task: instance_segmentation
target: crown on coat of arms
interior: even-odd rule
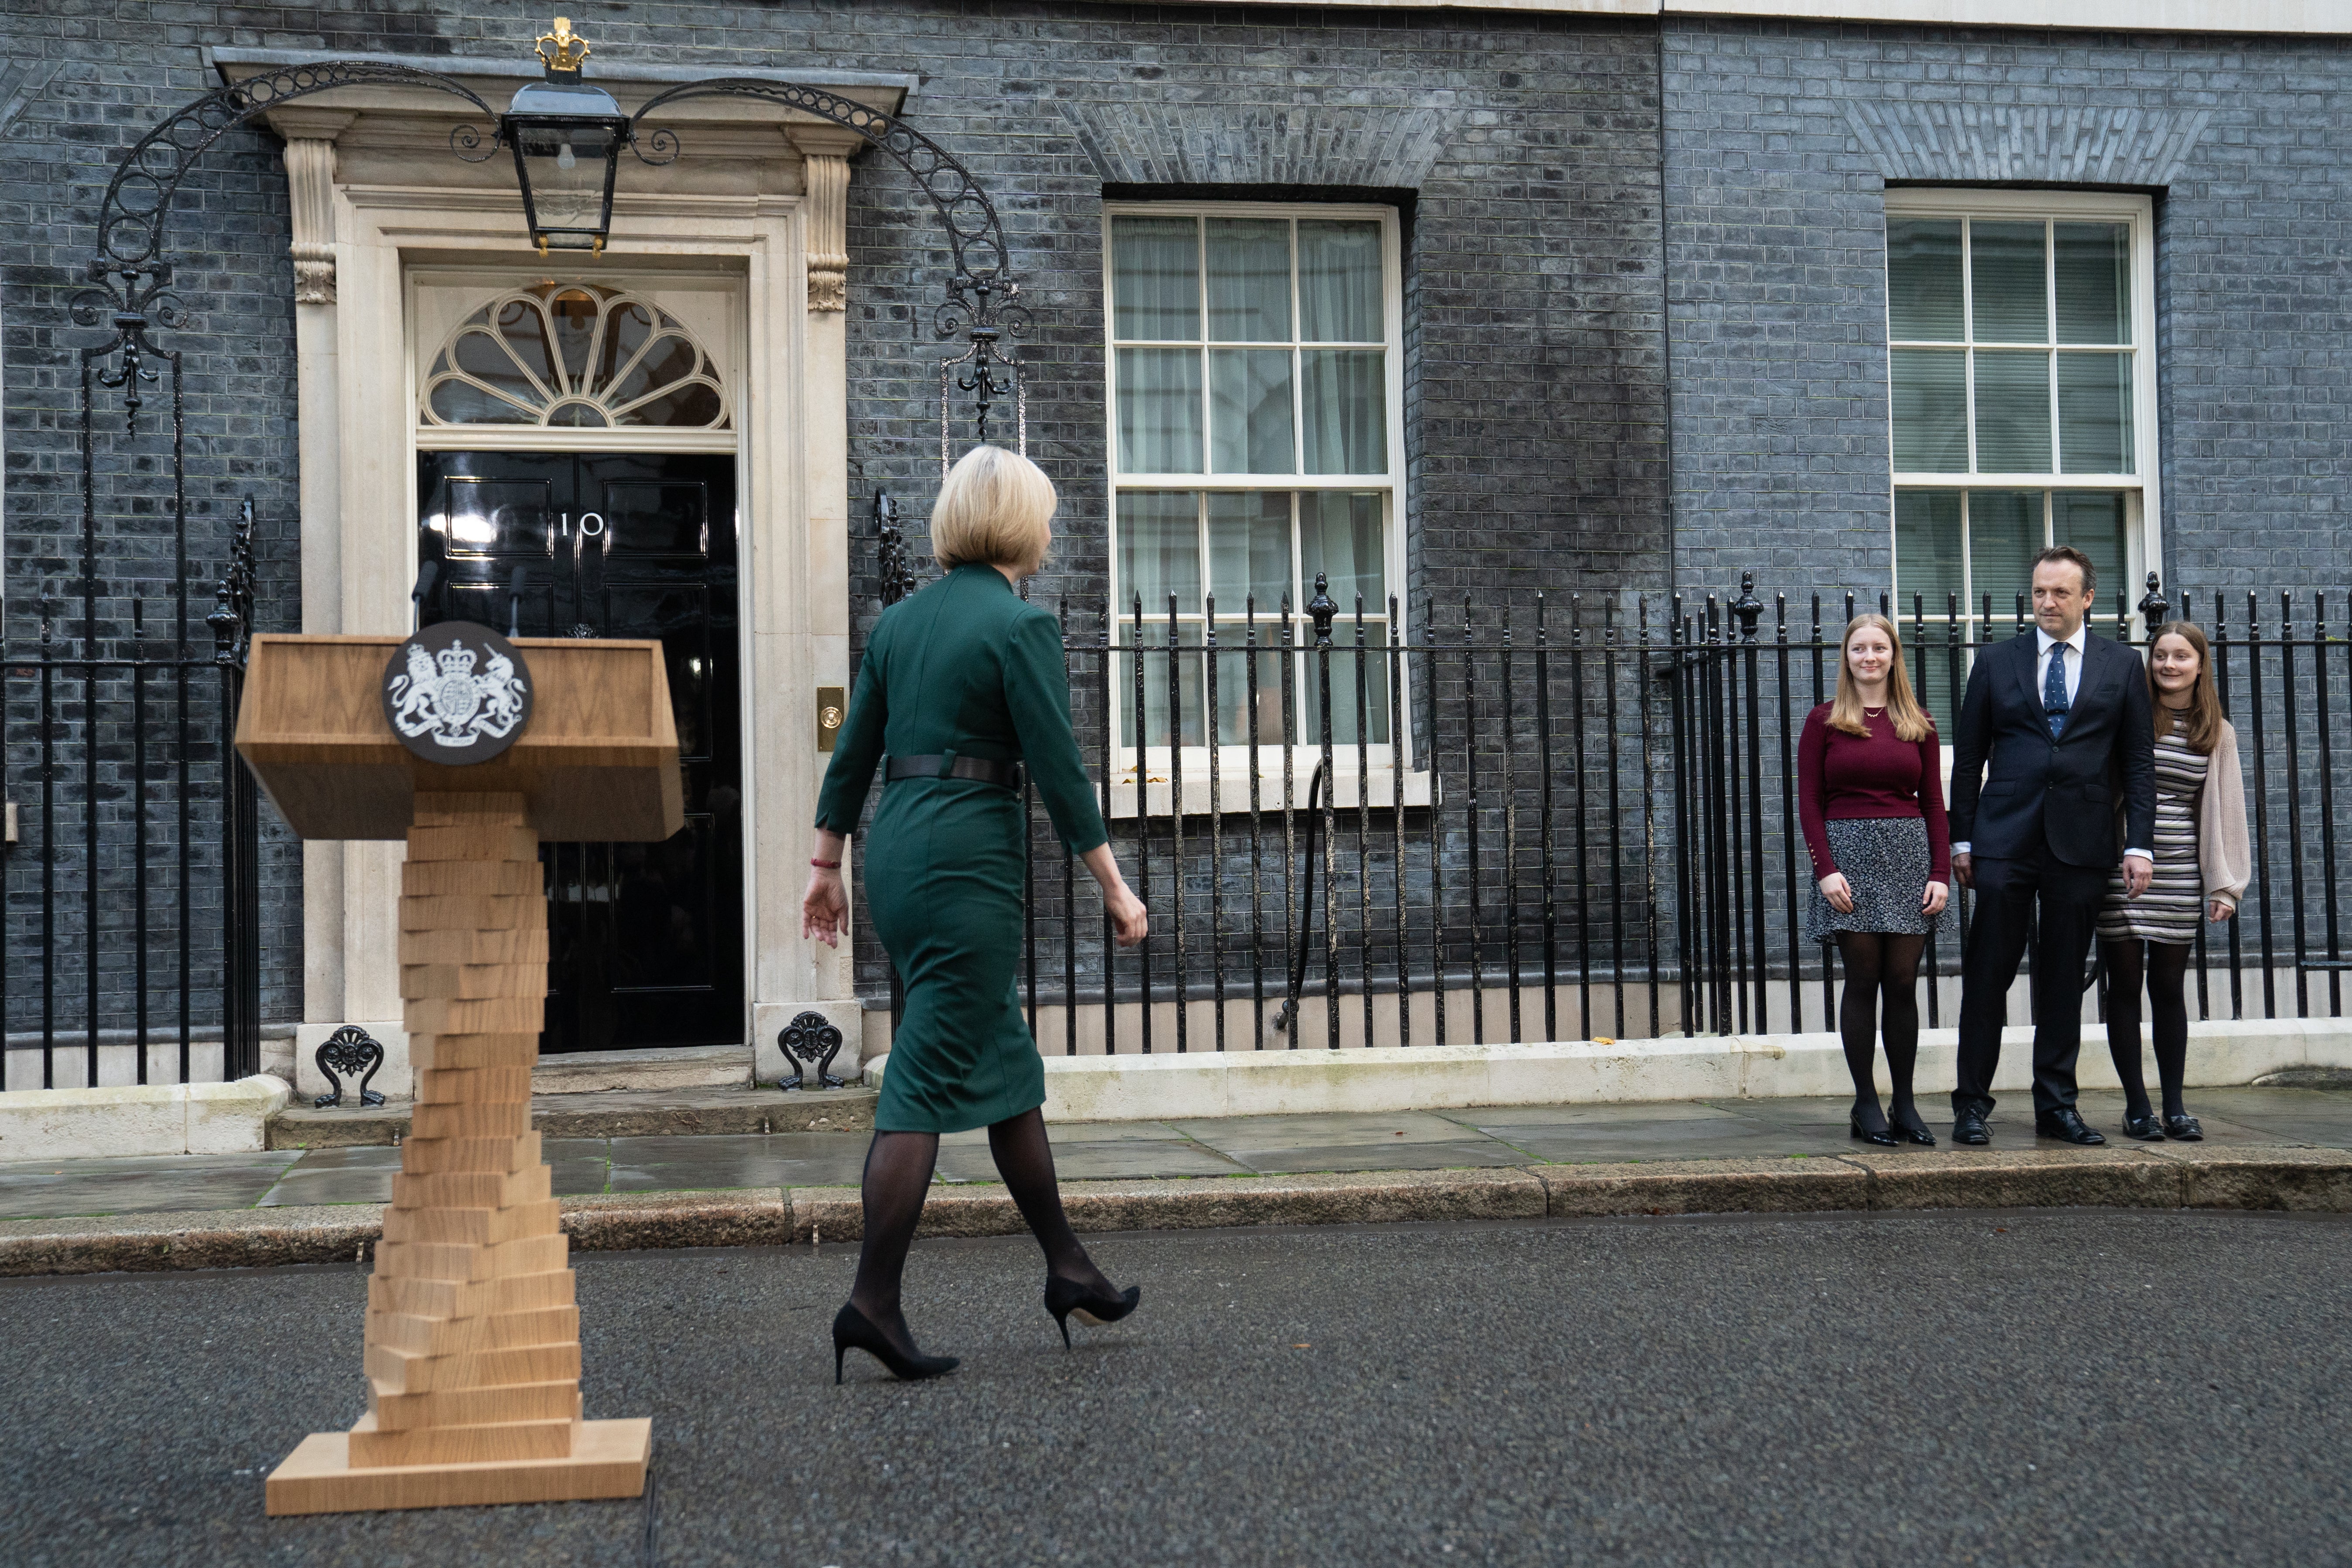
[[[469,676],[476,661],[474,651],[461,644],[454,643],[439,650],[437,657],[438,667],[445,675]]]

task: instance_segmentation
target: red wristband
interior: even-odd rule
[[[838,860],[824,860],[812,858],[810,864],[816,868],[839,869],[843,863]]]

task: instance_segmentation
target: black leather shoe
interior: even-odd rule
[[[2201,1127],[2197,1118],[2183,1114],[2164,1118],[2164,1134],[2172,1139],[2181,1141],[2202,1141]]]
[[[2166,1136],[2154,1111],[2135,1115],[2126,1113],[2122,1121],[2123,1131],[2129,1137],[2144,1141],[2160,1141]]]
[[[1866,1128],[1857,1115],[1850,1119],[1850,1134],[1852,1139],[1884,1147],[1896,1147],[1899,1141],[1893,1131],[1884,1127],[1875,1129]]]
[[[2036,1131],[2038,1136],[2052,1138],[2077,1145],[2097,1145],[2105,1143],[2105,1137],[2089,1127],[2074,1108],[2064,1108],[2053,1112],[2036,1115]]]
[[[1897,1142],[1926,1147],[1935,1147],[1937,1142],[1935,1136],[1927,1129],[1915,1110],[1906,1113],[1897,1113],[1890,1116],[1890,1128]]]
[[[1956,1144],[1978,1146],[1989,1144],[1990,1140],[1982,1111],[1973,1109],[1964,1109],[1956,1111],[1952,1137]]]

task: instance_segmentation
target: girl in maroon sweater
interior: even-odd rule
[[[1937,735],[1909,685],[1895,626],[1882,615],[1854,616],[1844,632],[1835,699],[1812,710],[1804,725],[1799,751],[1799,813],[1815,878],[1809,923],[1816,941],[1838,945],[1845,977],[1839,1026],[1856,1094],[1850,1126],[1853,1139],[1882,1145],[1936,1143],[1913,1105],[1913,1079],[1917,1051],[1916,973],[1926,942],[1948,898],[1949,853]],[[1882,1027],[1893,1090],[1891,1115],[1881,1110],[1874,1082],[1874,1044]]]

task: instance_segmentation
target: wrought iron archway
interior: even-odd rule
[[[453,76],[364,58],[287,68],[222,87],[186,105],[149,130],[119,161],[100,205],[96,246],[68,310],[74,324],[105,332],[77,347],[80,543],[78,618],[61,613],[43,593],[37,648],[9,660],[13,676],[37,688],[5,701],[38,754],[27,837],[37,858],[0,882],[0,1026],[21,1018],[40,1051],[42,1086],[56,1085],[59,1048],[84,1053],[83,1083],[99,1082],[100,1045],[135,1045],[136,1080],[149,1081],[151,1047],[177,1047],[177,1077],[191,1078],[193,1048],[219,1041],[226,1078],[258,1070],[260,968],[257,803],[250,778],[229,760],[229,741],[256,606],[253,503],[242,506],[204,623],[214,637],[206,650],[192,616],[184,354],[156,336],[187,325],[167,248],[175,200],[202,159],[226,136],[287,102],[353,87],[403,84],[455,97],[496,126],[495,109]],[[1009,400],[1015,446],[1026,449],[1023,369],[1011,343],[1029,323],[997,209],[971,171],[938,143],[892,115],[824,89],[755,79],[718,77],[662,90],[630,117],[629,140],[642,163],[666,164],[682,151],[676,131],[648,122],[670,107],[698,97],[744,97],[782,106],[853,131],[908,171],[945,226],[952,264],[932,324],[939,338],[965,340],[940,363],[942,467],[948,453],[951,387],[968,395],[979,440]],[[118,391],[124,437],[135,436],[151,395],[169,402],[169,493],[153,503],[171,529],[170,630],[151,626],[145,595],[131,597],[127,618],[106,593],[100,572],[99,399]],[[10,934],[38,942],[37,982],[9,1008]],[[452,153],[477,163],[495,153],[498,134],[466,122],[451,132]],[[59,874],[80,884],[79,917],[63,900]],[[19,908],[19,883],[37,879],[37,909]],[[199,947],[195,932],[216,910],[219,929]],[[155,1018],[150,1002],[175,993],[178,1003]],[[154,838],[169,838],[178,855],[151,857]],[[198,678],[208,666],[218,679],[215,700]]]

